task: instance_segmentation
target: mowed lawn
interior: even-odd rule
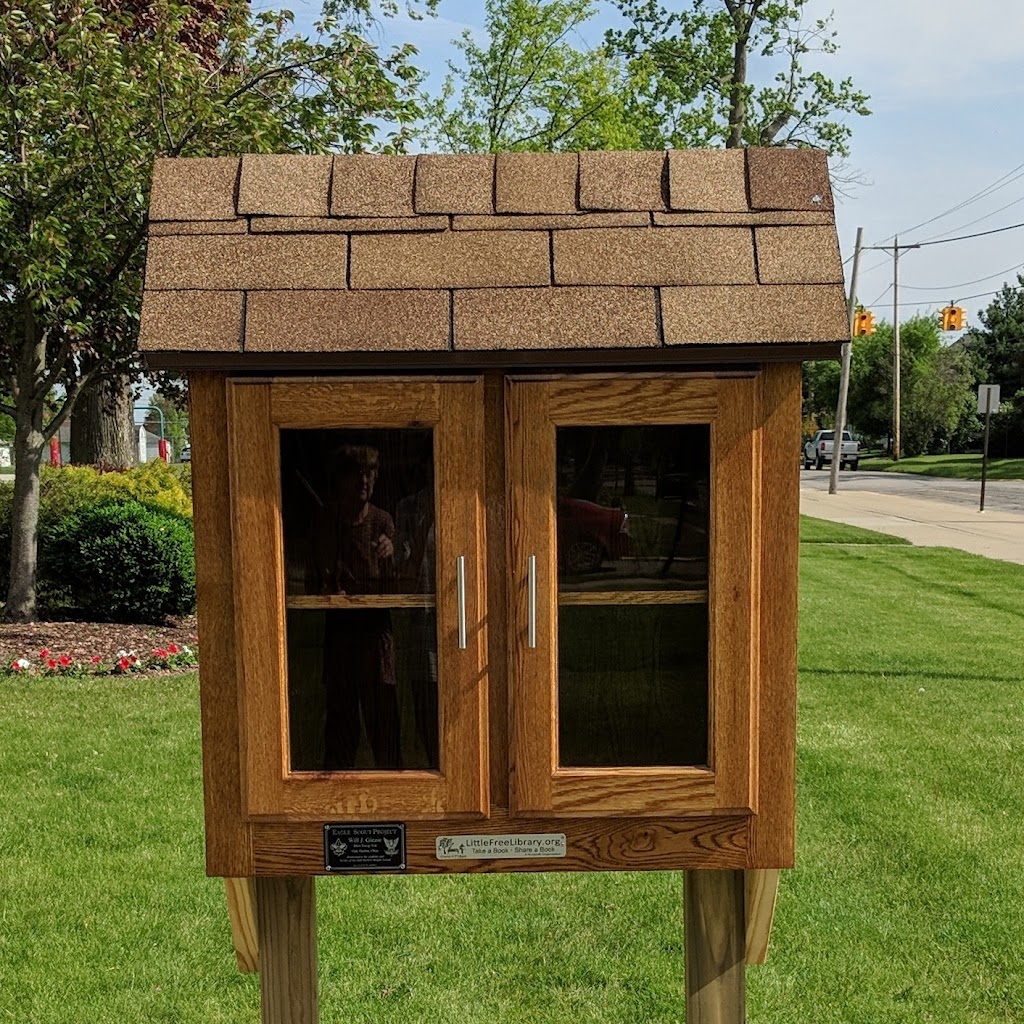
[[[1024,794],[1022,647],[1024,633],[1024,569],[951,551],[879,543],[828,526],[805,521],[802,584],[798,870],[784,874],[769,964],[748,970],[749,1021],[973,1024],[1024,1021]],[[201,792],[196,679],[0,680],[0,787],[0,1023],[253,1022],[259,1020],[257,979],[235,971],[220,883],[203,875]],[[326,1022],[453,1024],[476,1019],[512,1024],[682,1021],[681,877],[673,873],[432,878],[335,878],[319,881],[321,1019]]]
[[[958,454],[954,455],[931,455],[906,457],[896,461],[880,456],[866,456],[861,462],[861,468],[865,470],[898,472],[958,479],[980,480],[982,473],[982,456],[978,454]],[[1024,458],[1006,458],[990,457],[987,472],[988,480],[1024,480]]]

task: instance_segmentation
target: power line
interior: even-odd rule
[[[949,229],[922,241],[925,242],[940,238],[944,235],[950,232],[963,230],[964,228],[973,226],[1024,201],[1024,195],[1007,204],[983,216],[961,225],[956,228]]]
[[[1009,273],[1024,267],[1024,263],[1020,263],[1003,271],[994,273],[981,278],[961,283],[951,286],[915,286],[903,285],[903,287],[909,290],[924,290],[937,291],[951,293],[957,289],[986,281]]]
[[[1024,227],[1024,222],[1014,224],[995,229],[949,238],[917,243],[920,246],[928,246],[953,242],[995,234]]]

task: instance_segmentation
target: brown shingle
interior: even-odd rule
[[[144,295],[141,316],[139,344],[141,350],[229,352],[242,350],[242,292],[215,292],[193,291],[159,292],[146,291]]]
[[[771,148],[752,148],[747,150],[748,171],[751,207],[755,209],[812,210],[833,210],[833,202],[829,180],[826,154],[822,150]]]
[[[450,293],[443,291],[398,291],[358,292],[336,291],[253,292],[248,297],[246,312],[246,351],[277,352],[363,351],[401,350],[408,351],[446,350],[449,346],[450,319],[449,315]]]
[[[583,213],[564,215],[530,215],[456,216],[452,218],[453,230],[514,230],[585,229],[605,227],[637,227],[650,225],[651,214],[644,212],[611,212],[607,213]]]
[[[836,230],[830,226],[814,227],[760,227],[755,229],[759,281],[764,284],[822,284],[843,283],[843,271]]]
[[[471,350],[653,347],[659,345],[654,290],[647,288],[568,288],[500,289],[458,291],[454,293],[454,333],[456,350]]]
[[[832,342],[849,340],[845,298],[841,287],[836,285],[780,285],[776,286],[716,286],[661,289],[661,297],[665,344],[738,343]]]
[[[413,215],[413,188],[416,160],[415,156],[384,156],[371,154],[335,155],[330,211],[333,216],[352,217],[404,217]]]
[[[447,232],[438,234],[365,235],[352,237],[350,282],[352,288],[467,288],[509,286],[545,285],[550,283],[550,263],[548,235],[542,232]]]
[[[578,154],[532,153],[503,153],[496,156],[495,206],[498,214],[571,214],[576,212],[578,165]]]
[[[707,211],[744,211],[748,210],[744,149],[719,150],[693,149],[668,151],[670,209],[678,210]]]
[[[150,239],[148,252],[146,284],[147,289],[230,289],[345,288],[347,238],[343,236],[318,236],[246,235],[248,236],[160,237]]]
[[[168,221],[154,222],[148,225],[148,233],[151,237],[171,235],[235,234],[245,234],[248,229],[248,222],[244,217],[228,221]]]
[[[744,213],[728,212],[670,212],[664,213],[656,212],[652,215],[655,226],[706,226],[773,225],[811,225],[832,224],[834,220],[833,216],[826,212],[819,213],[804,211],[749,211]]]
[[[554,283],[561,285],[672,285],[755,283],[756,279],[752,230],[741,228],[600,229],[583,232],[554,232]]]
[[[235,216],[235,197],[240,161],[236,156],[215,158],[157,158],[154,165],[149,214],[150,221],[221,220],[233,220]]]
[[[595,152],[579,153],[580,168],[579,206],[586,210],[664,210],[666,206],[666,155],[664,151],[648,152]]]
[[[248,155],[243,156],[239,188],[238,213],[245,215],[251,214],[312,217],[325,216],[328,212],[328,195],[330,184],[332,158],[328,156],[278,155]]]
[[[252,217],[251,230],[255,233],[297,234],[302,233],[372,233],[414,231],[443,231],[449,228],[449,218],[445,216],[412,216],[408,217],[335,217],[313,218],[291,217]]]
[[[416,157],[415,208],[417,213],[489,214],[494,212],[493,200],[494,182],[494,157],[490,155],[457,155],[426,154]]]

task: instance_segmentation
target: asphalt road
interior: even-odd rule
[[[899,473],[841,470],[839,477],[838,492],[867,492],[954,504],[977,510],[979,505],[980,481],[968,481]],[[1019,513],[1024,514],[1024,481],[989,481],[986,485],[986,510]],[[821,470],[801,470],[801,489],[828,492],[830,472],[828,468]]]

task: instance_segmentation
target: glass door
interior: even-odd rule
[[[240,575],[240,625],[247,657],[241,669],[248,730],[245,741],[247,799],[251,813],[303,818],[419,818],[486,812],[485,684],[481,550],[482,392],[479,381],[232,382],[230,403],[236,560]]]
[[[513,715],[514,803],[517,813],[682,814],[751,807],[751,710],[753,695],[753,559],[754,395],[750,380],[720,380],[708,377],[622,377],[510,381],[508,437],[513,515]]]

